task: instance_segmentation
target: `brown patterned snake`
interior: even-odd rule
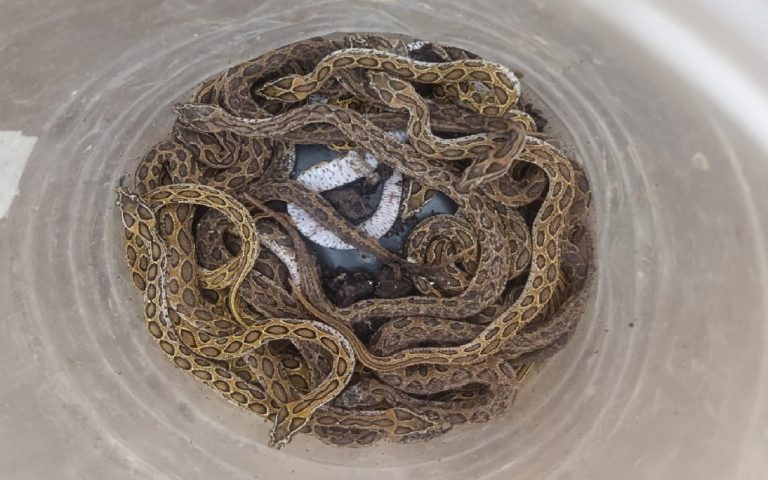
[[[274,421],[270,443],[279,449],[301,430],[338,445],[366,445],[382,439],[406,442],[433,438],[458,423],[486,421],[509,408],[526,367],[561,348],[582,313],[591,260],[590,236],[584,226],[590,200],[589,187],[581,168],[541,138],[531,117],[515,109],[521,85],[512,71],[457,48],[391,37],[354,34],[311,39],[281,48],[237,66],[202,83],[190,103],[175,106],[178,117],[170,136],[150,149],[136,169],[134,193],[121,189],[117,194],[125,228],[126,254],[134,282],[143,292],[148,331],[175,364],[220,392],[226,398]],[[326,198],[292,179],[294,143],[342,144],[402,174],[410,183],[403,210],[414,213],[436,191],[450,198],[458,212],[424,218],[410,232],[402,255],[387,249],[346,218]],[[342,307],[328,299],[323,269],[282,205],[295,204],[344,242],[381,259],[408,288],[404,297],[364,298]],[[407,131],[407,143],[399,142],[388,131]]]

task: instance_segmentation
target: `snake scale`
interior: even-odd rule
[[[209,78],[197,88],[190,101],[173,107],[177,117],[170,134],[147,152],[136,169],[132,189],[118,187],[117,200],[124,228],[125,255],[134,285],[142,291],[147,329],[171,361],[233,402],[271,420],[270,445],[281,449],[300,431],[335,445],[362,446],[384,439],[401,442],[424,441],[442,434],[456,424],[486,421],[508,410],[528,368],[563,347],[582,314],[593,262],[588,220],[591,192],[582,168],[549,143],[528,114],[516,108],[521,92],[515,72],[460,48],[398,37],[367,34],[338,34],[301,41],[272,51]],[[457,212],[424,217],[408,234],[402,252],[390,250],[334,208],[324,196],[294,178],[295,144],[324,144],[348,154],[338,162],[349,169],[366,158],[365,175],[380,163],[404,178],[400,215],[409,218],[439,192],[454,202]],[[292,213],[299,209],[340,243],[373,254],[412,288],[397,298],[365,298],[342,307],[329,300],[322,270]],[[322,169],[333,173],[333,162]]]

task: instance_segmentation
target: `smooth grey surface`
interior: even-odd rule
[[[623,32],[611,10],[642,4],[684,28],[694,21],[689,33],[757,85],[766,71],[760,55],[744,58],[735,52],[761,52],[761,48],[733,48],[752,36],[733,35],[719,45],[720,34],[734,31],[688,0],[675,3],[691,7],[657,10],[664,2],[540,1],[319,1],[162,1],[6,0],[0,3],[0,130],[20,130],[39,139],[19,185],[21,193],[0,225],[3,272],[0,281],[3,334],[0,341],[0,477],[12,479],[384,478],[649,479],[759,479],[768,469],[766,355],[768,205],[764,186],[768,180],[765,141],[744,125],[744,117],[765,124],[760,102],[742,103],[743,117],[733,115],[727,83],[718,96],[711,87],[731,71],[711,70],[711,81],[695,81],[688,67],[702,65],[697,55],[675,63],[675,42],[658,48],[659,30],[642,31],[642,24]],[[573,139],[570,151],[586,164],[595,192],[600,274],[593,305],[570,345],[528,380],[513,411],[500,422],[459,428],[429,445],[382,445],[366,450],[342,450],[302,437],[280,452],[266,448],[267,425],[259,418],[239,410],[170,365],[142,327],[139,298],[126,277],[120,253],[120,231],[112,191],[118,180],[172,122],[167,106],[203,78],[230,65],[291,41],[337,30],[396,31],[459,45],[525,72],[525,85],[543,98],[565,126],[561,136]]]

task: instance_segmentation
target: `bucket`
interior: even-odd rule
[[[0,290],[4,331],[1,342],[0,469],[8,479],[132,478],[141,479],[420,479],[759,479],[768,470],[768,384],[766,355],[768,306],[768,86],[768,53],[762,28],[768,18],[768,7],[757,1],[728,9],[711,0],[667,2],[632,0],[619,4],[605,0],[437,1],[358,0],[206,2],[193,8],[185,2],[71,1],[5,7],[0,23],[0,164],[4,170],[0,228],[3,262]],[[269,425],[260,417],[236,408],[168,362],[142,326],[140,297],[131,284],[122,255],[121,223],[113,201],[113,189],[174,121],[169,107],[209,75],[278,46],[335,31],[397,32],[462,47],[524,73],[523,92],[551,123],[547,130],[586,168],[593,188],[598,274],[586,314],[566,348],[530,373],[509,413],[486,424],[460,426],[428,443],[407,445],[384,443],[361,449],[336,448],[302,435],[280,452],[267,447]]]

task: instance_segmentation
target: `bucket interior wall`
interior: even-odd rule
[[[762,7],[741,10],[737,19],[720,17],[714,2],[667,2],[539,1],[263,1],[201,2],[11,0],[0,17],[0,145],[5,145],[7,192],[19,188],[12,205],[0,210],[2,336],[0,340],[0,470],[13,479],[72,478],[198,479],[347,478],[535,479],[758,478],[768,467],[766,356],[767,278],[768,88],[764,49],[749,32]],[[527,378],[510,413],[488,424],[462,426],[428,444],[382,444],[366,449],[339,449],[301,436],[281,452],[267,448],[267,422],[237,408],[170,364],[142,325],[140,296],[130,283],[121,253],[121,229],[112,191],[142,153],[168,130],[173,119],[169,106],[210,74],[284,44],[334,31],[398,32],[460,46],[524,73],[523,88],[553,122],[550,132],[584,165],[592,182],[599,272],[588,312],[568,346]],[[30,157],[9,151],[9,138],[37,139]]]

